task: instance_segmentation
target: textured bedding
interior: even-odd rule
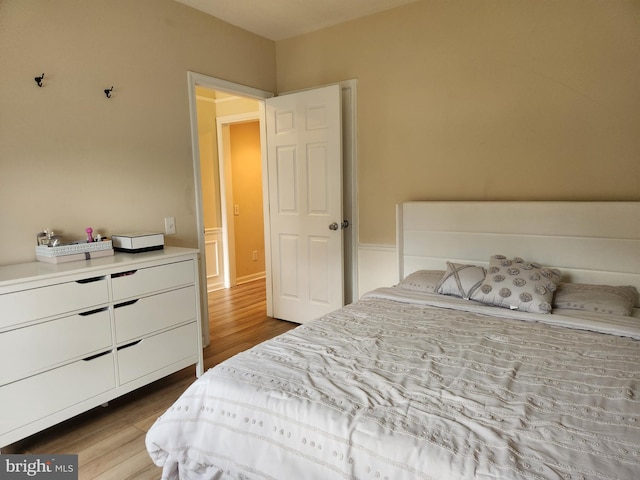
[[[356,303],[239,354],[205,373],[157,420],[147,435],[147,448],[154,462],[163,468],[163,479],[386,479],[635,479],[640,478],[640,326],[639,318],[589,315],[584,317],[515,312],[462,300],[389,288],[377,290]]]

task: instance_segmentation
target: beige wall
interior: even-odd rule
[[[47,227],[74,238],[83,238],[84,227],[91,226],[102,234],[144,230],[163,231],[163,217],[175,215],[178,234],[167,238],[167,244],[197,247],[195,204],[187,80],[188,70],[270,91],[275,91],[275,44],[171,0],[1,0],[0,9],[0,265],[34,260],[35,233]],[[44,86],[39,89],[32,78],[45,72]],[[103,90],[115,86],[111,100],[105,97]]]
[[[260,124],[256,121],[230,125],[230,131],[233,195],[233,203],[239,207],[239,215],[234,215],[236,270],[237,279],[240,283],[245,279],[255,279],[256,275],[265,274],[265,256],[261,164]],[[253,251],[257,251],[257,259],[253,260]]]
[[[427,0],[317,32],[277,43],[278,91],[288,91],[354,78],[358,79],[358,170],[360,243],[394,245],[394,204],[408,200],[534,199],[581,200],[640,200],[640,2],[636,0],[529,0],[513,1],[479,0],[457,1]]]
[[[360,242],[367,244],[393,245],[394,203],[412,199],[546,199],[640,200],[640,4],[639,0],[513,0],[427,0],[276,44],[170,0],[1,0],[0,11],[0,264],[33,260],[34,234],[47,226],[79,239],[88,225],[104,234],[134,230],[163,230],[163,216],[176,216],[178,234],[166,239],[173,245],[196,246],[197,238],[186,72],[193,71],[274,92],[287,91],[354,78],[358,78],[358,125]],[[32,78],[45,71],[44,88],[38,88]],[[107,100],[101,90],[114,85],[113,99]]]
[[[238,97],[202,87],[196,87],[196,101],[198,124],[200,163],[204,225],[205,229],[222,228],[220,193],[220,172],[218,156],[217,117],[237,115],[247,113],[259,113],[259,102],[254,99]]]
[[[243,97],[231,96],[230,99],[219,101],[217,105],[217,116],[224,116],[237,115],[247,113],[254,113],[259,111],[259,103],[257,100]]]
[[[207,92],[197,86],[196,91],[197,98],[196,103],[198,124],[201,186],[202,190],[203,218],[205,229],[218,228],[222,227],[220,207],[218,154],[216,116],[216,106],[213,99],[204,96]]]

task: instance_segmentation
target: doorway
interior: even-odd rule
[[[196,103],[200,176],[205,243],[207,292],[233,287],[237,284],[265,277],[264,223],[262,190],[261,125],[260,108],[258,100],[196,85]]]
[[[265,268],[264,217],[262,183],[262,148],[260,134],[261,124],[258,111],[249,113],[220,116],[216,117],[219,174],[220,178],[219,195],[222,213],[221,217],[223,246],[223,275],[221,288],[229,288],[238,284],[265,278]]]
[[[356,203],[356,164],[357,148],[355,140],[356,136],[356,80],[340,82],[342,93],[343,126],[344,208],[344,217],[349,220],[352,228],[345,230],[344,249],[344,260],[345,304],[354,300],[357,290],[357,227],[358,223]],[[204,234],[203,189],[201,178],[201,168],[199,154],[199,141],[197,128],[196,87],[203,87],[207,89],[258,101],[261,124],[261,138],[265,138],[264,124],[263,120],[265,112],[264,103],[266,99],[272,97],[271,93],[188,71],[188,78],[192,133],[192,143],[194,155],[194,167],[196,198],[196,211],[199,233],[199,248],[201,252],[201,283],[203,292],[206,296],[206,254]],[[269,256],[267,252],[265,269],[267,282],[267,295],[268,315],[273,314],[270,310],[270,271]],[[263,199],[268,199],[268,182],[263,168]],[[226,206],[227,215],[220,206],[220,222],[226,217],[229,225],[229,206]],[[262,156],[266,159],[266,145],[262,141]],[[268,214],[264,225],[267,235],[269,230]],[[203,318],[209,318],[204,306]],[[222,176],[218,181],[224,181]],[[227,255],[223,255],[223,262]]]

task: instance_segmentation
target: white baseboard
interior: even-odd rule
[[[207,285],[207,293],[210,293],[214,291],[220,290],[224,288],[224,282],[220,281],[221,282],[209,283]]]
[[[263,279],[267,276],[265,272],[258,272],[258,273],[236,278],[236,284],[238,285],[251,282],[256,280]]]

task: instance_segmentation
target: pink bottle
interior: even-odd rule
[[[85,230],[87,234],[87,242],[89,243],[93,242],[93,234],[92,236],[93,229],[90,227],[89,227]]]

